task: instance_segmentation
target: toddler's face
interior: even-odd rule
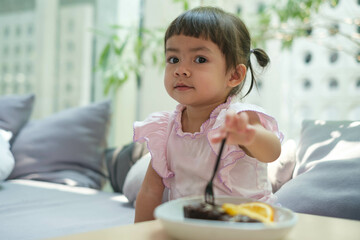
[[[230,71],[226,73],[226,62],[224,56],[216,44],[209,40],[181,35],[174,35],[167,40],[166,45],[166,64],[164,84],[169,95],[174,99],[180,103],[191,106],[197,106],[217,104],[223,103],[231,89],[228,85],[231,75]]]

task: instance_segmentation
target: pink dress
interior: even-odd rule
[[[181,116],[185,106],[179,104],[174,112],[159,112],[151,114],[148,118],[141,122],[134,122],[134,141],[146,142],[152,158],[151,163],[153,168],[163,180],[164,185],[169,189],[169,199],[174,199],[187,196],[200,195],[204,194],[205,187],[212,174],[219,148],[219,144],[213,144],[209,140],[216,129],[224,123],[227,110],[231,109],[238,113],[244,111],[253,111],[257,113],[263,126],[267,129],[275,133],[282,142],[283,136],[279,131],[276,120],[272,117],[267,115],[259,106],[237,102],[232,104],[230,97],[227,102],[218,106],[210,115],[210,118],[201,125],[200,132],[192,133],[183,132],[181,124]],[[267,164],[249,156],[238,146],[234,145],[225,145],[217,175],[214,180],[214,189],[215,195],[226,195],[246,197],[262,201],[274,202],[275,197],[272,193],[271,185],[267,177]]]

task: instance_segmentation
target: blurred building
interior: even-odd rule
[[[138,21],[139,1],[101,0],[0,0],[0,95],[18,94],[17,95],[32,93],[36,95],[36,100],[32,116],[33,119],[40,119],[67,108],[85,105],[108,97],[103,95],[103,83],[101,77],[94,69],[103,48],[108,40],[106,34],[98,33],[101,31],[105,32],[114,24],[127,24]],[[131,109],[134,107],[129,104],[130,113],[128,118],[118,120],[120,127],[123,121],[127,122],[124,141],[130,141],[132,132],[131,124],[134,120]],[[115,133],[111,133],[113,143]]]
[[[90,30],[94,26],[95,18],[94,1],[60,1],[28,0],[24,1],[14,0],[10,1],[1,1],[0,24],[0,95],[15,94],[36,93],[36,105],[33,117],[45,116],[62,109],[87,103],[91,100],[91,85],[93,81],[92,72],[93,52],[93,35]]]

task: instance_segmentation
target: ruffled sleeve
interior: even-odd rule
[[[280,142],[282,142],[284,138],[283,134],[279,131],[278,124],[276,120],[271,116],[266,113],[265,112],[261,107],[254,105],[249,104],[245,104],[246,109],[244,110],[239,109],[237,112],[246,111],[252,111],[256,112],[260,119],[260,121],[263,127],[268,130],[272,132],[279,138]]]
[[[164,179],[169,178],[174,176],[174,172],[170,171],[166,157],[166,147],[167,143],[170,120],[173,115],[169,112],[158,112],[150,115],[143,121],[136,121],[134,124],[134,133],[133,140],[139,142],[147,142],[147,147],[151,155],[152,160],[151,161],[153,169],[157,172],[158,175]]]
[[[208,133],[207,137],[211,147],[212,151],[217,155],[219,150],[219,143],[215,144],[210,140],[214,134],[216,134],[218,128],[224,124],[227,111],[231,109],[237,113],[245,111],[253,111],[257,113],[260,119],[262,125],[267,129],[274,133],[279,139],[281,142],[283,139],[283,134],[279,131],[278,126],[276,120],[272,117],[266,114],[262,108],[258,106],[250,104],[238,103],[234,103],[220,110],[212,128]],[[218,176],[220,181],[232,192],[232,184],[229,178],[230,171],[232,170],[238,160],[243,159],[246,155],[248,161],[252,161],[256,165],[257,159],[247,156],[243,150],[239,146],[231,145],[225,145],[225,147],[221,159]]]
[[[241,103],[235,103],[233,104],[232,104],[227,108],[220,111],[213,126],[212,130],[214,130],[218,128],[223,125],[225,120],[226,112],[231,109],[237,113],[248,111],[256,112],[259,117],[261,123],[264,128],[272,132],[278,137],[280,141],[282,141],[284,137],[282,133],[279,130],[277,122],[273,117],[265,113],[264,109],[256,105]]]

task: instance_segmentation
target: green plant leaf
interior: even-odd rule
[[[130,37],[129,33],[124,40],[120,45],[119,47],[115,46],[114,47],[115,54],[118,56],[121,56],[124,50],[128,43]]]
[[[117,89],[123,85],[128,79],[129,76],[126,72],[121,78],[118,73],[113,73],[112,75],[107,78],[105,78],[105,83],[104,90],[105,94],[109,94],[110,90],[117,91]]]
[[[98,64],[101,70],[104,71],[107,69],[108,61],[110,54],[111,44],[112,43],[108,42],[103,49],[99,59],[99,63]]]

